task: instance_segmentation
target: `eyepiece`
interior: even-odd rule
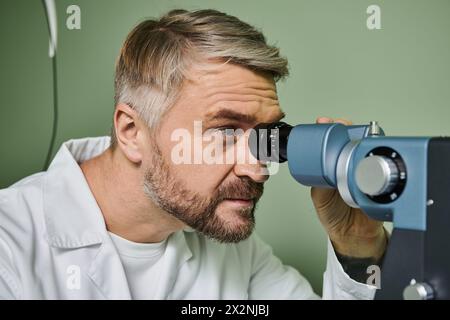
[[[283,122],[278,122],[274,123],[261,123],[254,127],[249,136],[249,147],[252,154],[256,159],[266,162],[277,162],[281,163],[287,161],[287,145],[289,136],[292,126],[289,125]]]

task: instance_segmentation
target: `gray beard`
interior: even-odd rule
[[[144,192],[152,202],[168,213],[181,221],[193,229],[213,240],[223,243],[236,243],[246,239],[250,236],[253,231],[255,224],[255,218],[254,213],[257,203],[263,192],[263,184],[254,181],[247,177],[241,178],[236,182],[224,184],[219,187],[210,198],[204,197],[186,188],[183,182],[176,178],[171,172],[170,168],[164,159],[159,148],[155,146],[152,160],[153,166],[146,170],[144,181]],[[219,204],[225,199],[241,196],[255,198],[253,207],[240,210],[238,219],[242,221],[239,225],[231,225],[227,224],[216,214],[216,210]]]

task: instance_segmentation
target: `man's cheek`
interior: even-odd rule
[[[188,182],[191,190],[194,190],[203,194],[208,195],[214,192],[214,191],[221,183],[226,175],[226,171],[223,170],[223,166],[215,165],[191,165],[184,167],[183,173],[179,172],[184,175],[183,176],[189,180]]]

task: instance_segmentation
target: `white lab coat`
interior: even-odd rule
[[[101,153],[109,146],[109,137],[71,140],[63,144],[47,171],[32,175],[6,189],[0,190],[0,298],[21,299],[130,299],[130,291],[120,258],[107,232],[102,214],[78,164]],[[237,244],[219,244],[189,230],[173,233],[169,238],[164,256],[162,272],[156,291],[156,299],[317,299],[308,282],[294,269],[284,265],[272,253],[271,248],[255,235]],[[342,299],[371,299],[374,295],[375,288],[356,282],[346,276],[329,243],[327,269],[324,275],[324,297]]]

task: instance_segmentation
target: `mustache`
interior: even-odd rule
[[[219,187],[218,192],[218,200],[221,201],[227,199],[251,199],[257,201],[261,198],[264,190],[264,183],[256,182],[248,177],[244,177],[237,181],[230,182]]]

